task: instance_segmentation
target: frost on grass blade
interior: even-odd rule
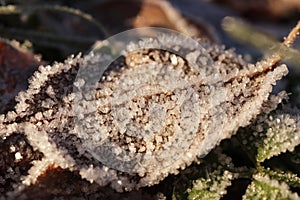
[[[203,199],[212,200],[219,199],[224,195],[225,195],[227,191],[227,187],[231,185],[231,182],[233,178],[233,174],[228,171],[224,171],[223,174],[218,174],[214,173],[214,172],[209,174],[210,178],[206,179],[199,179],[194,183],[193,187],[189,193],[189,199]]]
[[[300,178],[296,175],[298,174],[294,174],[291,172],[289,172],[277,170],[276,171],[269,168],[259,167],[258,169],[259,173],[263,174],[264,176],[266,175],[270,177],[271,179],[275,179],[281,182],[285,182],[286,183],[290,186],[295,188],[299,188],[300,186]]]
[[[267,200],[284,199],[300,199],[298,195],[296,193],[292,193],[289,188],[287,184],[283,182],[281,183],[276,180],[270,179],[267,175],[257,174],[253,176],[253,180],[252,182],[248,187],[244,196],[243,197],[244,200],[269,199]]]
[[[258,163],[264,162],[265,160],[278,155],[287,151],[293,151],[296,146],[300,144],[300,120],[299,111],[297,112],[291,113],[291,108],[287,109],[286,105],[283,110],[264,115],[260,115],[257,119],[257,121],[243,130],[238,136],[239,139],[243,146],[250,155],[251,157],[255,158]]]
[[[227,193],[227,187],[231,185],[232,180],[236,179],[239,175],[237,171],[245,169],[240,168],[236,168],[234,173],[230,172],[235,168],[231,160],[231,158],[222,153],[220,147],[216,149],[208,155],[208,159],[213,161],[209,164],[213,168],[206,172],[206,176],[203,176],[195,181],[192,188],[188,190],[189,194],[188,195],[188,199],[205,199],[212,200],[219,199]],[[202,166],[201,170],[204,167]]]

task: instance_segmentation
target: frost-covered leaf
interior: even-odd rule
[[[300,199],[298,195],[296,193],[292,193],[289,189],[288,185],[287,184],[283,182],[281,183],[276,180],[270,178],[266,175],[261,174],[257,174],[253,176],[254,179],[250,185],[249,185],[243,198],[245,200],[254,199],[252,200],[261,199],[266,199],[270,200],[275,199]]]
[[[280,154],[287,151],[293,151],[296,146],[300,143],[300,117],[299,112],[290,113],[292,112],[286,108],[282,111],[278,111],[267,115],[261,115],[255,123],[243,130],[243,133],[238,136],[243,146],[251,156],[255,157],[256,162],[260,163],[272,157]]]

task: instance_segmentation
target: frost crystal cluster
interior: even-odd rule
[[[109,185],[117,191],[131,190],[156,184],[170,174],[175,174],[199,158],[204,156],[224,138],[229,138],[240,127],[248,125],[253,118],[261,112],[262,105],[267,99],[275,82],[288,72],[285,65],[275,66],[280,59],[276,56],[253,65],[245,63],[241,57],[230,50],[201,41],[184,40],[175,36],[163,35],[157,38],[147,39],[135,44],[129,44],[124,54],[112,62],[102,77],[98,77],[97,83],[93,85],[87,82],[92,79],[103,60],[112,58],[107,54],[91,53],[83,58],[80,56],[68,58],[64,63],[57,63],[52,66],[41,66],[31,79],[28,90],[18,93],[16,109],[0,117],[0,137],[6,137],[12,134],[24,134],[34,149],[44,154],[42,159],[34,162],[32,167],[17,190],[21,191],[25,186],[35,182],[37,177],[51,165],[76,171],[83,177],[102,186]],[[79,68],[85,78],[76,78]]]

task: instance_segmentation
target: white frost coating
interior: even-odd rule
[[[267,100],[273,84],[288,72],[284,65],[277,67],[261,62],[259,71],[245,63],[242,59],[231,50],[186,38],[173,34],[145,40],[128,45],[124,55],[113,62],[102,77],[97,77],[97,73],[107,67],[100,65],[114,56],[100,53],[91,53],[83,58],[79,56],[70,58],[63,63],[57,63],[51,67],[41,67],[31,79],[29,89],[19,94],[17,98],[16,113],[9,113],[0,123],[0,135],[5,136],[14,133],[25,133],[32,146],[44,154],[42,162],[47,165],[53,164],[60,167],[78,171],[82,177],[101,186],[109,184],[117,191],[131,190],[156,184],[170,174],[174,174],[204,156],[224,138],[229,138],[239,127],[248,125],[252,119],[261,112],[262,104]],[[24,181],[33,183],[38,176],[31,171]],[[101,81],[92,86],[91,81],[96,78]],[[32,170],[42,172],[35,164]],[[76,79],[77,73],[81,76]]]
[[[98,160],[113,169],[131,174],[138,174],[142,177],[136,187],[155,184],[169,173],[177,173],[178,168],[183,168],[188,165],[199,156],[204,156],[222,139],[230,137],[239,127],[249,124],[250,120],[260,112],[261,104],[266,101],[275,81],[288,72],[284,66],[268,73],[263,73],[252,81],[248,78],[244,79],[236,78],[230,82],[231,77],[239,77],[239,69],[242,74],[252,75],[239,56],[235,56],[232,51],[220,52],[219,60],[214,61],[210,54],[214,53],[205,48],[207,44],[203,43],[197,44],[190,40],[179,39],[174,36],[168,36],[163,35],[157,39],[143,40],[137,44],[132,42],[125,53],[126,57],[124,65],[129,67],[122,69],[118,72],[113,72],[104,78],[110,82],[103,82],[100,88],[108,88],[112,93],[104,96],[100,89],[96,94],[97,106],[101,108],[109,104],[110,110],[107,114],[98,116],[101,128],[97,131],[93,130],[85,140],[88,151]],[[158,104],[161,109],[156,111],[156,118],[150,117]],[[233,64],[228,66],[224,65],[221,60],[231,60]],[[103,137],[103,126],[109,134]],[[96,138],[103,138],[98,143]],[[204,88],[208,85],[208,91]]]

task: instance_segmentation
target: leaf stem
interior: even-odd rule
[[[252,27],[246,23],[241,20],[231,17],[225,17],[222,24],[224,30],[230,35],[240,41],[248,43],[257,48],[267,50],[271,49],[274,53],[265,60],[269,63],[268,67],[276,66],[277,63],[284,59],[286,60],[288,59],[292,61],[296,66],[300,66],[300,59],[299,61],[300,53],[298,50],[291,48],[300,32],[300,20],[297,24],[291,31],[281,44],[276,39],[271,37],[271,36],[256,30]]]

